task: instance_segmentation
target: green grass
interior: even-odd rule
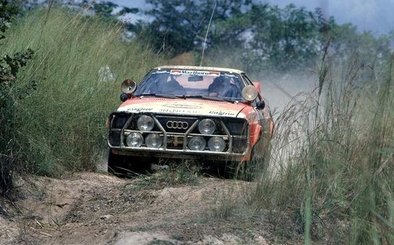
[[[272,145],[270,167],[257,174],[258,178],[254,186],[245,190],[235,192],[232,198],[220,199],[215,210],[216,214],[232,215],[229,209],[249,209],[257,216],[261,211],[272,225],[275,236],[284,242],[302,237],[305,244],[321,243],[340,244],[394,244],[394,110],[394,56],[390,60],[380,61],[380,65],[366,68],[354,57],[338,66],[333,63],[323,62],[318,78],[322,87],[321,94],[317,90],[312,93],[301,94],[281,112],[276,122],[276,130]],[[239,206],[234,206],[235,200],[241,200]]]
[[[160,63],[162,59],[150,51],[150,49],[134,41],[122,41],[122,28],[119,24],[106,22],[94,17],[88,17],[65,9],[53,9],[49,12],[42,10],[33,12],[18,21],[7,34],[6,42],[2,47],[1,53],[11,53],[29,48],[35,51],[34,57],[18,76],[18,85],[13,88],[14,97],[23,97],[15,103],[16,113],[16,121],[17,141],[20,147],[19,154],[22,158],[24,163],[22,167],[39,174],[60,176],[65,170],[73,171],[94,169],[98,156],[105,150],[106,140],[105,122],[108,115],[119,104],[120,84],[123,79],[130,78],[139,81],[148,70]],[[24,93],[19,92],[34,80],[37,85],[37,89]],[[108,66],[112,72],[114,77],[104,76],[99,71]]]
[[[394,111],[394,72],[393,59],[385,61],[378,60],[379,66],[369,66],[352,59],[337,67],[334,63],[323,62],[319,75],[322,91],[321,95],[307,96],[302,100],[288,106],[277,120],[276,134],[273,142],[269,169],[261,172],[255,184],[239,191],[218,195],[213,217],[221,219],[234,215],[240,208],[254,211],[255,215],[263,210],[278,236],[283,236],[286,241],[295,236],[302,236],[306,245],[315,242],[339,244],[394,244]],[[15,24],[1,47],[0,55],[32,48],[35,52],[34,58],[18,75],[18,83],[12,90],[13,96],[17,99],[15,104],[16,140],[19,146],[19,152],[15,152],[22,160],[22,167],[34,173],[59,177],[64,171],[95,170],[97,158],[106,148],[106,138],[105,121],[108,115],[119,103],[119,84],[125,78],[140,80],[147,70],[163,62],[162,58],[152,53],[149,48],[133,41],[129,42],[121,41],[122,26],[61,9],[53,9],[48,13],[42,10],[30,13]],[[163,173],[163,178],[148,180],[148,185],[169,181],[173,185],[191,183],[196,179],[195,173],[180,168]],[[108,66],[115,77],[101,77],[99,70]],[[32,80],[37,84],[36,89],[24,92]],[[231,64],[228,58],[224,63]]]
[[[291,105],[279,116],[276,135],[273,143],[271,163],[274,167],[258,181],[257,186],[248,198],[249,205],[262,209],[270,209],[272,222],[279,227],[293,224],[294,230],[299,230],[304,237],[305,244],[325,240],[334,243],[359,244],[393,244],[394,196],[394,113],[392,109],[394,105],[393,59],[379,69],[373,70],[376,80],[360,80],[361,70],[354,77],[351,68],[358,65],[356,59],[347,67],[328,67],[328,73],[320,78],[323,85],[322,94]]]

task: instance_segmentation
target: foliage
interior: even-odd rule
[[[94,12],[97,15],[102,17],[111,18],[115,18],[131,13],[136,13],[140,11],[136,8],[134,8],[122,7],[120,11],[115,11],[116,9],[120,7],[120,6],[110,1],[108,1],[98,2],[94,1],[90,3],[86,0],[79,4],[80,7],[85,8],[91,8]]]
[[[249,72],[255,73],[269,70],[281,71],[298,69],[302,67],[314,68],[327,43],[330,43],[330,52],[340,53],[342,57],[350,57],[355,49],[363,48],[362,59],[368,59],[370,52],[386,55],[390,49],[390,39],[387,35],[377,38],[369,33],[358,33],[355,27],[350,24],[338,25],[333,18],[326,19],[320,9],[309,11],[291,4],[283,8],[273,5],[244,0],[231,1],[219,0],[221,1],[195,0],[183,1],[173,0],[169,1],[155,0],[146,1],[154,7],[145,13],[154,20],[149,23],[139,23],[135,29],[138,38],[150,43],[157,52],[163,52],[171,57],[182,53],[192,51],[200,54],[203,46],[207,47],[208,60],[204,63],[210,65],[239,67]],[[214,9],[211,27],[206,44],[204,41],[211,14]]]
[[[211,55],[215,57],[218,50],[240,47],[246,51],[238,53],[238,61],[245,63],[248,70],[252,70],[252,66],[260,66],[268,61],[268,67],[288,68],[300,63],[307,64],[317,56],[319,41],[319,35],[325,24],[319,11],[313,12],[290,5],[284,9],[266,4],[254,3],[250,1],[217,1],[217,7],[213,1],[171,1],[151,0],[146,1],[154,6],[151,10],[146,13],[155,19],[145,28],[145,32],[138,33],[142,36],[147,35],[157,50],[170,52],[174,55],[193,50],[201,50],[210,15],[213,9],[212,27],[207,44],[211,49]]]
[[[276,137],[273,144],[272,172],[263,173],[254,191],[249,193],[248,203],[256,209],[269,209],[271,222],[280,230],[286,230],[290,223],[295,227],[291,230],[297,231],[304,236],[305,243],[309,245],[313,241],[324,241],[328,243],[365,244],[381,243],[391,244],[394,238],[392,234],[393,221],[394,157],[394,113],[390,108],[394,107],[393,67],[394,57],[386,59],[386,63],[378,69],[376,66],[372,71],[374,79],[360,82],[359,78],[366,68],[355,55],[350,64],[328,65],[327,75],[322,77],[323,90],[320,98],[317,92],[313,98],[298,101],[290,105],[278,118]],[[289,231],[283,236],[294,236]]]
[[[246,58],[249,63],[248,70],[251,70],[253,66],[262,66],[267,68],[276,67],[280,70],[291,69],[301,64],[310,67],[314,62],[319,51],[320,45],[319,39],[321,27],[324,23],[320,22],[318,13],[314,13],[301,8],[297,8],[293,5],[289,5],[282,10],[276,6],[272,7],[268,5],[254,5],[249,16],[253,25],[251,29],[253,37],[249,43],[249,47]]]
[[[4,54],[0,61],[0,137],[0,195],[8,195],[12,186],[12,169],[14,161],[11,154],[16,151],[14,134],[15,132],[15,117],[14,113],[16,101],[11,92],[14,85],[17,79],[17,75],[19,71],[32,57],[33,51],[30,49],[24,52],[18,52],[12,55],[8,54]],[[12,1],[0,0],[0,40],[5,38],[4,32],[9,28],[12,17],[17,14],[20,9],[20,5],[21,1]]]
[[[257,182],[242,191],[243,200],[224,195],[215,213],[219,218],[233,215],[238,205],[259,212],[264,209],[264,215],[286,239],[294,232],[303,235],[306,243],[314,240],[335,243],[369,244],[374,243],[393,244],[393,162],[394,137],[393,90],[393,59],[390,55],[390,43],[394,35],[377,37],[369,33],[358,33],[352,24],[338,25],[333,19],[325,20],[319,11],[308,11],[290,5],[283,9],[265,4],[239,0],[235,1],[218,1],[211,30],[208,37],[208,64],[234,66],[256,72],[263,70],[297,68],[303,71],[318,63],[319,91],[312,99],[293,103],[277,120],[271,163],[274,167],[272,171],[263,171]],[[113,4],[96,6],[97,16],[90,17],[74,11],[54,8],[49,12],[37,9],[19,20],[8,33],[1,46],[0,92],[1,154],[18,154],[19,166],[36,173],[58,177],[66,170],[76,171],[94,168],[106,144],[104,122],[109,112],[116,107],[119,81],[125,77],[141,78],[149,68],[165,60],[135,40],[124,42],[121,38],[123,29],[107,15],[113,11]],[[214,1],[169,1],[149,0],[154,8],[149,14],[157,18],[151,23],[140,23],[137,40],[153,44],[156,52],[168,52],[173,55],[187,51],[200,51],[211,12],[214,6]],[[195,172],[179,168],[164,173],[162,178],[148,180],[148,184],[178,184],[193,183],[196,179]],[[0,161],[9,163],[1,165],[0,186],[4,190],[9,186],[12,161],[8,156],[0,155]],[[5,30],[15,9],[2,15],[0,27]],[[34,57],[28,47],[35,51]]]
[[[67,9],[52,8],[50,12],[43,10],[37,10],[29,13],[26,17],[22,18],[8,34],[9,38],[4,46],[4,52],[12,52],[29,46],[36,51],[34,58],[18,76],[22,83],[12,90],[14,97],[22,96],[24,99],[15,104],[16,141],[21,149],[19,155],[23,162],[23,168],[39,174],[55,176],[59,176],[66,170],[76,171],[94,169],[98,161],[103,161],[100,157],[106,146],[106,136],[105,121],[111,110],[115,109],[118,103],[119,85],[121,80],[128,77],[138,80],[152,67],[160,62],[162,58],[152,54],[150,50],[136,42],[123,42],[121,36],[123,27],[112,22],[107,22],[100,17],[89,17]],[[37,87],[34,93],[27,95],[19,92],[21,87],[26,86],[31,81],[36,81]]]
[[[311,70],[315,67],[328,42],[330,45],[330,52],[341,53],[336,57],[348,58],[352,56],[357,48],[364,51],[358,53],[359,59],[367,61],[370,53],[377,53],[387,57],[394,36],[384,35],[377,38],[368,32],[358,33],[352,24],[338,25],[332,17],[327,19],[320,9],[309,11],[291,4],[283,8],[273,5],[247,0],[227,1],[191,0],[185,1],[171,0],[167,1],[159,0],[146,0],[151,8],[144,13],[151,19],[135,23],[123,22],[123,27],[130,33],[134,33],[138,40],[144,43],[149,43],[156,53],[162,53],[172,57],[188,52],[194,52],[195,56],[199,57],[203,47],[207,49],[207,59],[203,61],[205,65],[226,66],[241,68],[250,73],[271,72],[291,70],[301,70],[303,66]],[[127,13],[140,13],[140,9],[123,7],[108,1],[98,2],[85,0],[80,2],[56,1],[65,6],[70,6],[101,17],[108,21],[116,22]],[[212,24],[205,43],[205,36],[213,9]],[[380,57],[373,65],[378,65]]]
[[[145,1],[152,5],[152,9],[147,11],[147,15],[151,16],[154,20],[150,23],[143,23],[143,27],[141,27],[138,36],[151,42],[156,51],[169,53],[175,55],[197,49],[200,49],[203,43],[206,30],[211,14],[213,8],[215,8],[215,14],[213,17],[213,23],[219,22],[223,23],[214,27],[215,31],[215,35],[214,40],[210,38],[209,43],[213,46],[213,42],[219,39],[222,40],[238,42],[237,38],[243,33],[239,28],[241,23],[233,21],[234,25],[230,28],[230,23],[224,23],[230,16],[240,16],[242,13],[241,9],[251,5],[251,0],[221,1],[217,1],[217,7],[213,1],[195,1],[191,0],[187,1],[169,0],[171,1],[151,0]]]

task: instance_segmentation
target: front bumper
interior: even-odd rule
[[[249,132],[247,127],[240,133],[236,135],[231,133],[231,131],[226,124],[226,118],[215,118],[220,130],[211,135],[200,134],[196,129],[199,122],[204,118],[194,117],[190,118],[158,115],[151,115],[155,122],[155,126],[154,130],[146,132],[136,129],[129,125],[133,125],[132,121],[140,115],[132,113],[122,127],[110,127],[109,132],[108,145],[114,154],[134,156],[142,156],[160,158],[185,159],[198,159],[224,161],[238,161],[249,160],[250,154]],[[222,152],[212,151],[207,148],[200,151],[188,149],[188,141],[195,136],[199,136],[203,137],[207,140],[212,137],[220,137],[224,139],[226,143],[226,149]],[[142,134],[144,138],[150,134],[160,134],[163,138],[163,143],[161,147],[157,148],[152,148],[148,147],[144,144],[138,147],[132,147],[127,145],[125,139],[130,133],[138,133]],[[190,127],[181,132],[167,129],[165,122],[169,120],[180,120],[190,122]],[[112,114],[110,118],[110,125],[114,125],[113,121],[117,114]],[[245,126],[247,123],[245,120]]]
[[[114,154],[119,155],[131,156],[150,157],[156,158],[175,159],[201,160],[222,161],[242,161],[250,159],[244,154],[237,154],[217,153],[201,151],[202,152],[190,151],[186,151],[182,152],[170,150],[136,149],[131,150],[129,149],[124,149],[117,147],[113,148],[110,148]]]

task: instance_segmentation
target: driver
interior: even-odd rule
[[[154,93],[163,94],[180,95],[184,95],[185,93],[185,89],[179,83],[172,75],[165,74],[160,74],[156,82],[156,88],[154,88]]]
[[[214,97],[222,97],[233,98],[237,97],[238,93],[238,89],[236,85],[234,80],[232,78],[224,76],[221,76],[214,79],[213,83],[209,85],[208,90],[208,95]]]

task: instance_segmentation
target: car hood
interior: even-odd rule
[[[167,114],[182,115],[205,116],[218,116],[240,118],[244,118],[246,117],[244,108],[249,106],[242,103],[234,103],[223,101],[219,101],[195,99],[190,98],[186,99],[149,98],[148,98],[133,98],[126,101],[116,110],[120,112],[141,113],[148,113]]]

